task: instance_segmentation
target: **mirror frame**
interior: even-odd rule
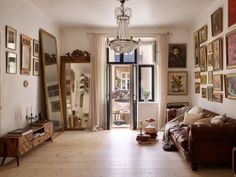
[[[138,79],[139,89],[139,102],[144,102],[144,99],[142,99],[141,86],[141,80],[142,72],[142,68],[149,68],[151,69],[151,73],[152,79],[151,78],[152,83],[150,84],[152,84],[151,89],[151,99],[148,99],[149,102],[154,102],[154,65],[139,65]]]
[[[47,87],[45,83],[47,83],[46,70],[46,63],[44,53],[44,49],[43,40],[43,34],[49,35],[51,37],[55,40],[56,52],[56,60],[57,58],[55,65],[56,63],[57,69],[58,82],[59,92],[60,104],[61,112],[60,110],[61,118],[62,133],[64,130],[64,121],[62,111],[63,113],[62,100],[60,84],[60,80],[58,64],[58,57],[57,42],[56,37],[46,31],[42,29],[40,29],[40,44],[41,52],[40,50],[42,61],[43,74],[44,84],[45,92],[45,96],[47,115],[47,119],[50,120],[49,107],[48,96],[49,96]]]
[[[77,128],[67,128],[67,121],[66,114],[67,116],[66,98],[66,77],[65,79],[66,73],[66,64],[71,63],[90,63],[91,60],[90,53],[86,51],[82,51],[77,49],[70,54],[71,53],[66,53],[66,55],[60,57],[61,59],[61,73],[60,77],[61,83],[62,101],[63,112],[64,124],[64,129],[67,130],[80,130]]]

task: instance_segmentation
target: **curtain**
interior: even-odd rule
[[[91,37],[91,70],[90,91],[90,104],[89,109],[90,109],[89,113],[88,128],[90,130],[99,130],[104,129],[105,106],[105,95],[104,97],[105,83],[104,79],[105,73],[105,39],[102,35],[98,34],[92,34]]]
[[[165,123],[166,113],[167,96],[168,90],[168,34],[164,34],[162,35],[158,35],[157,38],[157,50],[158,54],[157,69],[158,82],[157,80],[158,92],[158,129],[164,128],[163,127]]]

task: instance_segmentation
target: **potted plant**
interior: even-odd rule
[[[143,91],[144,101],[147,102],[148,102],[148,99],[150,95],[150,92],[148,91]]]

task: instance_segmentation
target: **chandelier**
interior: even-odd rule
[[[129,39],[128,36],[128,24],[130,23],[130,19],[132,16],[132,10],[129,8],[124,7],[124,4],[126,0],[118,0],[121,2],[121,6],[116,8],[115,11],[115,15],[118,26],[117,32],[117,36],[114,40],[108,41],[110,40],[107,40],[108,46],[117,53],[129,53],[131,52],[138,47],[139,41],[135,41],[132,36]]]

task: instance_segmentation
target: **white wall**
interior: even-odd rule
[[[1,69],[0,74],[0,97],[0,104],[2,108],[0,112],[0,136],[14,129],[24,127],[29,123],[26,119],[26,112],[28,108],[28,113],[30,113],[30,108],[32,105],[32,110],[34,114],[44,111],[44,98],[42,81],[41,77],[33,76],[31,71],[31,75],[20,75],[20,34],[24,34],[34,39],[39,40],[39,29],[42,28],[47,31],[54,35],[58,38],[59,34],[59,28],[49,18],[45,16],[36,8],[24,0],[19,1],[13,0],[1,0],[0,5],[0,29],[1,37],[0,41],[1,45],[0,66]],[[16,52],[5,48],[5,26],[7,25],[12,27],[17,30],[17,47]],[[17,53],[17,74],[6,74],[6,51],[9,51]],[[23,87],[23,81],[26,80],[29,82],[29,86],[26,88]]]
[[[194,60],[193,47],[193,33],[199,29],[203,26],[207,24],[208,26],[208,41],[203,44],[206,44],[210,42],[211,42],[219,37],[223,37],[223,70],[221,71],[214,71],[214,74],[221,74],[236,73],[236,69],[232,69],[228,70],[226,68],[226,51],[225,34],[231,31],[234,27],[228,28],[228,1],[226,0],[219,0],[214,3],[212,7],[210,7],[208,11],[202,14],[198,19],[194,26],[190,35],[191,43],[191,56],[192,60]],[[194,78],[193,71],[195,71],[199,70],[194,68],[194,64],[192,64],[191,69],[192,69],[191,78],[191,94],[192,104],[195,105],[199,105],[203,107],[221,114],[227,113],[227,115],[231,117],[236,118],[236,112],[235,108],[236,104],[236,100],[228,99],[224,97],[223,102],[224,103],[221,103],[211,102],[206,99],[202,98],[200,94],[195,94],[194,89],[194,84],[196,80]],[[211,30],[211,14],[215,12],[214,11],[218,9],[220,7],[224,8],[223,9],[223,32],[217,36],[216,37],[212,37]],[[207,85],[205,85],[201,87],[207,87]],[[224,88],[222,92],[220,92],[224,94]]]

